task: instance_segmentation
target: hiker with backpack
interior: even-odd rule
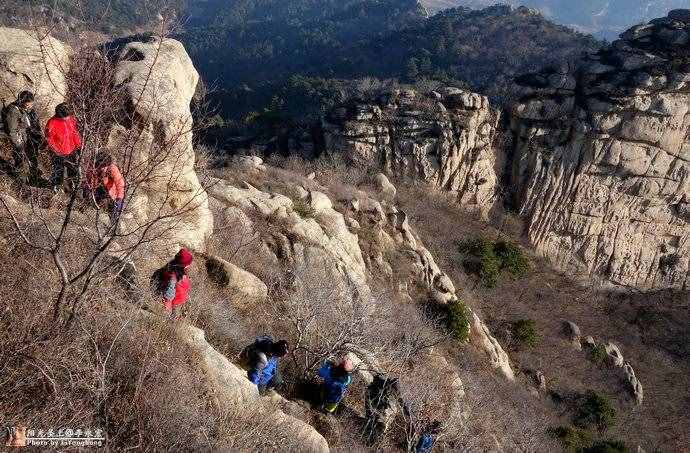
[[[98,207],[105,205],[110,213],[111,224],[115,224],[123,209],[125,193],[125,181],[118,167],[114,163],[111,155],[106,152],[99,152],[96,156],[93,167],[87,170],[85,180],[85,198],[91,198]]]
[[[53,192],[57,193],[63,186],[64,180],[64,173],[67,172],[68,180],[71,185],[71,190],[75,190],[80,176],[80,155],[82,144],[82,140],[77,127],[77,123],[67,103],[61,103],[55,107],[55,114],[48,122],[46,126],[46,135],[47,145],[53,155],[52,161],[53,169],[51,180],[53,188]]]
[[[189,266],[192,264],[193,258],[192,253],[183,248],[176,254],[175,258],[154,274],[153,278],[157,293],[161,294],[163,298],[163,304],[167,313],[173,318],[177,308],[186,303],[191,289],[191,283],[187,274]]]
[[[401,399],[399,385],[397,379],[388,377],[382,374],[377,373],[374,377],[372,383],[368,385],[365,395],[365,420],[364,433],[365,441],[368,445],[372,445],[381,440],[388,430],[392,421],[402,406],[400,403]]]
[[[44,140],[38,116],[34,109],[35,95],[29,91],[22,91],[16,101],[2,108],[2,125],[11,142],[13,162],[9,173],[15,177],[20,177],[24,161],[28,162],[29,172],[28,180],[36,182],[41,178],[38,165],[38,155]]]
[[[415,453],[431,453],[435,444],[436,438],[441,431],[442,424],[438,421],[434,421],[426,426],[423,431],[415,447]]]
[[[325,412],[333,414],[344,397],[348,388],[352,381],[352,376],[353,366],[352,361],[347,358],[344,358],[336,363],[329,361],[325,362],[318,371],[318,375],[323,379],[321,394],[322,398],[322,408]]]
[[[284,340],[274,342],[270,336],[260,336],[253,343],[244,348],[240,356],[240,360],[242,364],[248,371],[248,379],[259,388],[261,392],[278,386],[283,383],[279,368],[279,359],[285,356],[288,352],[288,343]]]

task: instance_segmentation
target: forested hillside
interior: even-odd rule
[[[504,103],[512,98],[512,81],[515,76],[555,62],[564,63],[597,46],[597,42],[591,38],[550,22],[542,16],[524,8],[492,7],[480,11],[458,8],[429,17],[427,9],[416,0],[288,0],[210,0],[195,2],[184,0],[118,0],[104,3],[92,0],[72,0],[61,3],[56,13],[41,0],[11,1],[1,20],[15,24],[29,5],[34,13],[49,17],[55,14],[62,29],[85,29],[99,23],[98,31],[113,35],[138,31],[157,21],[161,11],[165,17],[178,17],[177,37],[185,44],[207,85],[214,89],[213,101],[218,103],[220,116],[237,124],[268,117],[270,121],[282,123],[313,118],[326,108],[351,95],[357,79],[366,78],[369,85],[391,80],[412,85],[432,86],[437,83],[466,87],[490,96],[494,103]]]
[[[648,21],[653,18],[663,16],[670,10],[676,8],[690,8],[690,0],[538,0],[501,0],[500,2],[516,6],[522,5],[533,8],[537,8],[551,20],[610,40],[616,39],[618,34],[632,25]],[[495,0],[422,0],[431,10],[435,10],[460,6],[480,9],[499,2]]]
[[[417,3],[388,0],[384,2],[355,1],[338,4],[330,3],[315,10],[302,2],[300,8],[271,8],[275,15],[257,16],[257,11],[238,8],[236,3],[227,5],[210,24],[201,25],[193,18],[183,38],[206,80],[212,82],[220,89],[217,96],[226,107],[223,116],[239,119],[254,111],[270,110],[290,117],[314,110],[321,98],[328,100],[343,95],[350,85],[343,81],[360,78],[393,79],[412,84],[440,82],[468,87],[489,95],[496,102],[503,102],[511,98],[512,79],[517,75],[556,62],[565,62],[599,45],[594,39],[557,25],[525,9],[493,7],[480,11],[456,9],[425,19]]]

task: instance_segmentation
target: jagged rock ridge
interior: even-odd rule
[[[529,223],[527,233],[532,244],[560,268],[586,275],[595,275],[617,285],[642,289],[687,287],[690,252],[690,184],[688,180],[690,105],[690,52],[689,42],[690,18],[687,11],[673,11],[666,17],[630,29],[609,47],[584,59],[575,67],[554,68],[520,78],[519,82],[526,86],[525,96],[511,111],[511,128],[515,138],[512,178],[516,204]]]

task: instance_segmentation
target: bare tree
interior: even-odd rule
[[[79,176],[70,182],[70,191],[66,199],[53,200],[52,206],[45,208],[46,194],[40,189],[32,189],[27,198],[28,211],[21,212],[4,198],[0,198],[4,217],[14,225],[17,238],[33,248],[47,255],[60,280],[60,286],[53,303],[53,320],[63,315],[67,326],[71,324],[81,302],[92,287],[108,275],[121,272],[133,256],[144,248],[167,239],[184,224],[186,217],[202,206],[206,199],[203,186],[192,187],[192,192],[180,197],[176,187],[189,185],[185,180],[189,166],[191,136],[194,130],[192,118],[177,118],[160,131],[154,123],[166,113],[165,93],[159,92],[156,71],[172,24],[161,20],[156,33],[148,38],[154,54],[142,63],[148,65],[136,87],[116,83],[117,63],[130,56],[119,54],[120,49],[98,48],[76,43],[75,52],[69,68],[59,65],[58,69],[67,80],[67,91],[61,94],[70,103],[78,122],[82,138],[82,147],[78,162]],[[96,156],[103,150],[112,153],[126,181],[127,190],[123,205],[123,214],[109,218],[92,198],[82,198],[82,187],[89,169],[94,167]],[[54,68],[54,50],[48,37],[51,28],[37,21],[32,26],[31,33],[41,45],[44,66]],[[86,240],[88,249],[68,254],[69,244],[76,235]]]

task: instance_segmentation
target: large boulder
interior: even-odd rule
[[[626,379],[629,386],[630,391],[634,397],[637,404],[640,405],[643,403],[644,397],[644,391],[641,383],[637,377],[630,363],[626,362],[623,367]]]
[[[383,197],[388,200],[393,200],[397,193],[397,189],[390,181],[386,175],[382,173],[378,173],[375,178],[375,182],[377,187]]]
[[[35,32],[11,28],[0,27],[0,100],[6,103],[13,102],[16,98],[19,92],[26,90],[32,91],[36,96],[36,109],[44,123],[52,115],[57,104],[63,102],[67,93],[67,77],[70,67],[70,58],[72,51],[71,47],[48,35],[39,35]]]
[[[125,93],[131,120],[112,129],[108,146],[114,151],[134,148],[133,162],[127,175],[129,184],[136,184],[137,190],[129,207],[136,213],[134,229],[147,223],[152,217],[176,214],[165,224],[170,237],[167,242],[172,250],[180,244],[196,250],[204,250],[206,241],[213,229],[213,218],[209,209],[206,193],[194,170],[195,156],[193,147],[192,120],[190,105],[199,80],[199,76],[182,44],[174,39],[152,37],[129,40],[111,45],[117,50],[114,80],[115,87]]]
[[[224,290],[228,295],[232,303],[240,307],[246,307],[256,303],[261,303],[265,301],[268,295],[268,288],[260,279],[251,273],[217,256],[207,256],[205,265],[210,280]]]
[[[472,313],[470,324],[470,341],[475,344],[487,354],[493,367],[501,372],[505,378],[511,381],[515,381],[515,375],[510,363],[509,357],[505,352],[498,341],[492,336],[490,331],[481,319],[474,313]]]

